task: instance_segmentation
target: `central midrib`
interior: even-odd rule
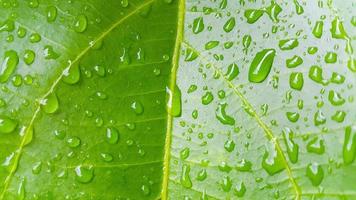
[[[13,164],[8,175],[5,179],[3,189],[0,195],[0,199],[4,199],[5,195],[10,183],[11,179],[16,171],[19,160],[23,151],[23,149],[26,144],[27,139],[28,135],[31,131],[34,122],[37,117],[39,112],[40,112],[40,106],[38,103],[36,108],[28,126],[26,126],[25,132],[22,134],[23,136],[19,146],[16,151]],[[105,31],[100,34],[94,41],[94,44],[106,37],[113,30],[132,16],[138,12],[143,8],[153,3],[155,1],[153,0],[148,0],[148,1],[137,7],[125,16],[119,19],[113,24]],[[63,73],[62,72],[56,80],[51,84],[49,89],[48,90],[43,96],[43,97],[39,99],[44,99],[50,94],[51,94],[63,77]],[[76,57],[69,65],[66,69],[70,68],[71,67],[79,61],[91,48],[91,46],[87,46],[87,47],[80,51],[80,52]]]

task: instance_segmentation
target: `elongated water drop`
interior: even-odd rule
[[[293,141],[293,137],[294,133],[289,128],[285,128],[283,131],[283,135],[284,141],[286,145],[287,149],[287,152],[289,159],[292,163],[296,163],[298,161],[299,149],[299,145],[297,144]]]
[[[194,19],[193,23],[193,27],[192,27],[194,35],[195,34],[197,34],[203,31],[204,29],[204,22],[203,17],[199,17],[195,19]]]
[[[177,117],[181,115],[182,106],[181,97],[181,92],[180,88],[176,85],[174,87],[174,91],[173,91],[169,88],[167,86],[166,91],[168,97],[167,104],[167,110],[169,114],[175,117]]]
[[[112,127],[108,128],[106,130],[106,141],[110,144],[114,144],[118,143],[119,139],[120,139],[120,135],[118,130],[116,128]]]
[[[208,50],[212,49],[219,45],[219,41],[209,41],[209,42],[205,44],[205,49]]]
[[[251,24],[255,23],[261,16],[262,18],[262,16],[264,12],[263,10],[249,9],[247,9],[244,13],[245,18],[246,18],[248,23]]]
[[[316,186],[320,185],[324,177],[324,172],[322,168],[319,164],[315,163],[312,163],[308,165],[306,170],[306,174],[310,181],[311,181],[312,185]]]
[[[232,31],[235,26],[236,22],[235,23],[235,19],[236,18],[232,17],[231,18],[227,20],[223,27],[224,31],[227,32],[227,33]]]
[[[265,11],[273,22],[279,22],[278,16],[279,14],[282,10],[282,8],[275,2],[277,1],[272,1],[270,6],[266,7],[265,10]]]
[[[199,55],[196,51],[191,48],[187,48],[185,52],[185,58],[184,60],[189,62],[195,60]]]
[[[190,176],[190,166],[186,164],[185,163],[182,167],[182,170],[180,178],[180,182],[183,187],[187,188],[191,188],[192,186],[192,184]]]
[[[271,142],[270,141],[268,145],[266,145],[266,149],[264,154],[263,157],[262,166],[266,171],[269,175],[273,175],[278,173],[284,170],[285,168],[284,164],[283,163],[283,158],[281,154],[277,149],[275,144]]]
[[[250,82],[259,83],[263,82],[267,77],[270,72],[272,66],[276,51],[273,49],[265,49],[257,53],[252,62],[249,69],[249,77],[248,77]]]
[[[0,73],[0,83],[4,83],[9,79],[10,75],[14,72],[16,67],[17,67],[19,60],[19,58],[17,52],[12,50],[11,50],[4,52],[4,59],[1,66]]]
[[[317,21],[315,24],[312,32],[315,37],[317,38],[321,38],[321,37],[323,33],[323,22],[321,21]]]
[[[238,64],[233,63],[229,65],[228,68],[228,69],[225,75],[227,79],[228,80],[230,81],[234,79],[239,73],[239,69],[237,65]]]
[[[293,72],[292,74],[291,72],[289,83],[290,83],[290,87],[296,90],[302,90],[304,84],[304,80],[303,75],[301,72]]]
[[[281,50],[289,50],[293,49],[299,45],[299,43],[297,39],[287,39],[283,40],[280,40],[279,42],[279,46]]]
[[[294,68],[302,64],[303,62],[302,58],[300,56],[294,55],[294,56],[286,60],[286,66],[289,68]]]
[[[234,191],[235,195],[238,197],[243,197],[246,191],[246,187],[244,183],[244,182],[241,181],[237,184],[236,185]]]
[[[216,117],[222,124],[227,125],[234,125],[235,123],[235,122],[234,118],[230,116],[226,113],[226,110],[227,104],[225,103],[221,104],[219,104],[217,109],[216,110],[215,115],[216,113]]]
[[[57,14],[57,8],[54,6],[50,6],[48,7],[47,8],[47,20],[48,22],[52,22],[56,20]]]
[[[294,0],[295,8],[296,8],[296,12],[299,16],[300,15],[303,13],[304,13],[304,9],[303,8],[299,3],[297,0]]]
[[[6,116],[0,115],[0,132],[1,134],[5,134],[13,132],[17,126],[18,123],[14,120]]]
[[[345,164],[350,164],[354,161],[356,154],[356,126],[352,126],[352,127],[349,126],[345,128],[345,132],[343,148],[343,159]]]

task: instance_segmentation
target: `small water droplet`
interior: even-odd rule
[[[19,60],[19,58],[17,52],[12,50],[11,50],[4,52],[4,59],[1,66],[0,73],[0,83],[4,83],[9,79],[10,75],[14,72],[16,67],[17,67]]]
[[[44,99],[40,102],[41,106],[41,107],[45,113],[51,114],[57,111],[59,107],[59,102],[57,97],[55,93],[51,93]]]
[[[18,123],[14,120],[6,116],[0,115],[0,132],[1,134],[5,134],[13,132],[17,126]]]
[[[80,165],[76,167],[74,171],[76,176],[75,178],[78,182],[83,183],[87,183],[91,182],[94,177],[94,170],[92,166],[86,167],[88,166],[84,166]]]
[[[197,34],[203,31],[204,29],[204,22],[203,17],[197,17],[199,18],[195,18],[193,22],[193,26],[192,29],[194,34]]]
[[[84,32],[87,28],[87,17],[85,15],[81,14],[82,15],[78,15],[75,20],[74,23],[74,30],[79,33],[80,33]]]
[[[183,187],[187,188],[191,188],[192,186],[192,182],[190,176],[190,166],[186,164],[185,164],[182,166],[182,170],[180,178],[180,182]]]
[[[232,31],[235,26],[236,22],[235,23],[235,19],[236,18],[232,17],[231,18],[227,20],[223,27],[224,31],[227,32],[227,33]]]
[[[120,139],[120,135],[118,130],[116,128],[112,127],[108,128],[106,130],[106,141],[110,144],[114,144],[118,143],[119,139]]]
[[[312,163],[308,165],[306,170],[306,174],[309,179],[312,183],[313,186],[319,186],[322,181],[324,177],[324,172],[322,168],[319,164],[315,163]]]

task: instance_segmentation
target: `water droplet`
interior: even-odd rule
[[[92,166],[86,167],[88,166],[84,166],[80,165],[76,167],[74,171],[76,176],[75,178],[78,182],[83,183],[87,183],[91,182],[94,177],[94,170]]]
[[[267,77],[271,70],[276,51],[273,49],[264,49],[256,54],[250,66],[249,73],[249,80],[250,82],[259,83],[263,82]]]
[[[144,112],[144,108],[141,102],[137,101],[133,101],[135,102],[132,102],[131,107],[132,110],[138,115],[142,114]]]
[[[269,175],[273,175],[278,173],[284,170],[285,168],[284,164],[283,163],[283,158],[281,154],[277,149],[275,144],[271,142],[267,145],[266,144],[266,149],[264,154],[263,157],[262,166],[266,171]]]
[[[57,111],[59,107],[59,104],[58,99],[55,93],[51,93],[44,99],[39,103],[41,103],[41,107],[45,113],[51,114]]]
[[[32,173],[35,174],[39,174],[41,172],[42,166],[42,162],[37,162],[33,165],[32,169]]]
[[[315,163],[312,163],[308,165],[306,170],[306,174],[309,179],[312,183],[313,186],[319,186],[322,181],[324,177],[324,172],[322,168],[319,164]]]
[[[296,8],[296,12],[299,16],[300,15],[303,13],[304,13],[304,11],[303,7],[299,4],[297,0],[294,0],[295,8]]]
[[[205,50],[209,50],[214,48],[219,45],[219,41],[210,41],[206,43],[205,46]]]
[[[320,137],[315,137],[309,141],[307,145],[307,151],[311,153],[322,154],[325,152],[325,147],[324,140],[319,138]]]
[[[182,167],[182,170],[180,178],[180,182],[183,187],[188,188],[188,189],[192,187],[192,184],[190,176],[190,166],[186,164],[185,163]]]
[[[176,84],[174,87],[174,91],[173,91],[167,87],[166,90],[168,97],[167,106],[167,110],[169,114],[175,117],[177,117],[181,115],[182,106],[181,101],[181,91]]]
[[[221,103],[223,104],[219,104],[217,109],[216,110],[215,115],[216,113],[216,117],[222,124],[227,125],[234,125],[235,123],[235,121],[233,117],[229,116],[226,112],[227,103]]]
[[[295,112],[286,112],[286,117],[287,115],[288,120],[294,123],[298,121],[300,116],[299,113]]]
[[[4,59],[1,66],[0,75],[0,83],[4,83],[9,79],[10,75],[14,72],[16,67],[17,67],[19,60],[17,52],[13,51],[14,50],[9,50],[4,53]]]
[[[150,193],[151,192],[149,186],[145,184],[144,183],[141,187],[141,190],[144,196],[148,196]]]
[[[229,152],[232,152],[234,149],[235,148],[235,144],[233,140],[227,140],[224,145],[225,150]]]
[[[283,40],[280,40],[279,43],[279,48],[282,50],[289,50],[293,49],[299,45],[299,43],[297,39],[287,39]]]
[[[337,106],[339,106],[345,103],[345,99],[343,99],[341,95],[333,90],[330,90],[329,92],[328,99],[332,105]]]
[[[73,63],[69,62],[69,66],[64,70],[62,80],[66,83],[71,85],[76,83],[79,82],[80,78],[80,71],[79,64],[77,62]]]
[[[248,23],[251,24],[255,23],[264,13],[264,11],[262,10],[251,9],[247,9],[244,14],[244,15],[246,18]]]
[[[38,33],[34,33],[30,35],[30,42],[32,43],[36,43],[40,41],[41,41],[41,37]]]
[[[211,103],[213,101],[214,97],[212,93],[210,92],[206,92],[202,97],[202,99],[201,97],[202,103],[203,105],[207,105]]]
[[[351,41],[350,37],[347,34],[344,28],[343,24],[344,23],[340,21],[339,17],[334,17],[336,18],[332,21],[332,25],[330,31],[331,33],[333,38],[338,39],[342,39],[346,40],[346,52],[351,53],[353,52]]]
[[[354,161],[356,153],[356,127],[354,126],[350,127],[350,126],[345,128],[345,134],[343,148],[343,159],[345,164],[350,164]]]
[[[12,77],[12,82],[15,87],[18,87],[22,85],[22,76],[20,75],[16,75]]]
[[[118,130],[116,128],[110,127],[111,128],[107,128],[106,131],[106,141],[110,144],[114,144],[118,143],[119,139],[120,139],[120,135]]]
[[[206,179],[207,177],[207,173],[205,169],[203,169],[199,171],[196,178],[198,181],[202,181]]]
[[[8,32],[12,32],[15,28],[15,26],[14,21],[10,20],[6,20],[1,24],[0,25],[0,32],[6,31]]]
[[[327,52],[324,58],[325,62],[328,63],[336,63],[337,59],[337,54],[333,52]]]
[[[63,140],[64,139],[66,135],[65,131],[61,130],[56,130],[52,133],[54,133],[55,137],[61,140]]]
[[[128,7],[129,3],[129,0],[121,0],[120,3],[123,8],[124,8]]]
[[[243,172],[246,172],[251,171],[252,167],[252,163],[251,162],[244,159],[240,159],[242,160],[237,161],[236,168],[236,170]]]
[[[48,6],[47,9],[47,21],[50,22],[54,22],[56,20],[57,14],[57,8],[54,6]]]
[[[228,80],[230,81],[234,79],[239,73],[239,69],[237,65],[238,64],[233,63],[229,65],[228,68],[228,69],[225,75],[227,79]]]
[[[309,71],[309,78],[314,81],[321,84],[325,85],[327,84],[327,80],[324,80],[322,75],[323,71],[321,67],[319,66],[314,66],[316,65],[312,66],[311,67]]]
[[[196,51],[191,48],[187,48],[185,54],[185,61],[189,61],[188,62],[195,60],[199,55]]]
[[[74,136],[70,137],[69,137],[66,142],[67,143],[69,147],[74,148],[79,147],[81,143],[81,141],[78,137]]]
[[[227,33],[232,31],[235,26],[235,19],[236,18],[232,17],[231,18],[227,20],[223,27],[224,31],[227,32]]]
[[[292,72],[290,76],[290,81],[289,79],[290,87],[296,90],[302,90],[304,83],[303,74],[300,72]]]
[[[317,38],[321,38],[321,37],[323,33],[323,22],[321,21],[317,21],[315,24],[312,32],[315,37]]]
[[[330,118],[333,118],[331,119],[339,123],[343,122],[345,118],[346,114],[346,112],[342,111],[336,111],[334,115]]]
[[[296,163],[298,161],[299,149],[299,145],[294,142],[293,139],[294,134],[289,128],[285,128],[283,131],[283,135],[284,141],[286,145],[287,149],[287,153],[289,158],[292,163]]]
[[[326,118],[323,112],[319,110],[315,113],[314,118],[314,124],[317,126],[323,124],[325,124],[326,120]]]
[[[35,59],[35,55],[36,56],[34,51],[28,49],[26,50],[25,50],[23,59],[26,64],[29,65],[33,63]]]
[[[57,59],[59,56],[59,54],[54,51],[52,46],[48,45],[47,44],[44,48],[43,52],[44,54],[45,59]]]
[[[316,47],[308,47],[308,50],[307,48],[308,53],[312,55],[315,54],[318,50],[318,48]]]
[[[224,176],[224,177],[221,182],[220,184],[222,189],[224,190],[222,191],[229,192],[232,186],[232,182],[230,177],[228,176]]]
[[[203,17],[197,17],[199,18],[195,18],[193,22],[193,28],[192,26],[193,32],[193,33],[197,34],[203,31],[204,29],[204,22]]]
[[[302,58],[300,56],[294,55],[293,57],[286,60],[286,66],[289,68],[294,68],[302,64],[303,62]]]
[[[111,162],[113,160],[113,156],[111,154],[107,153],[101,153],[100,155],[102,159],[106,162]]]
[[[80,33],[84,32],[87,28],[87,18],[86,16],[81,14],[82,15],[78,15],[75,20],[74,23],[74,30],[79,33]]]
[[[180,153],[180,157],[183,161],[184,160],[188,158],[190,153],[190,149],[189,148],[185,148],[181,150]]]
[[[17,197],[16,199],[20,200],[24,200],[26,196],[25,183],[25,178],[21,178],[20,182],[18,186],[17,193]]]
[[[236,185],[234,190],[234,194],[239,197],[243,197],[246,191],[246,187],[244,183],[241,181],[237,184]]]
[[[1,115],[0,116],[0,132],[1,134],[5,134],[13,132],[17,126],[18,123],[14,120],[9,118],[9,117]]]

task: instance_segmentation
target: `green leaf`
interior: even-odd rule
[[[354,82],[356,69],[355,46],[355,1],[333,1],[329,0],[311,1],[256,1],[238,0],[199,1],[169,0],[94,0],[86,1],[28,0],[24,1],[4,0],[0,2],[0,37],[2,45],[0,75],[0,164],[0,199],[250,199],[356,199],[356,191],[354,186],[356,145]]]

